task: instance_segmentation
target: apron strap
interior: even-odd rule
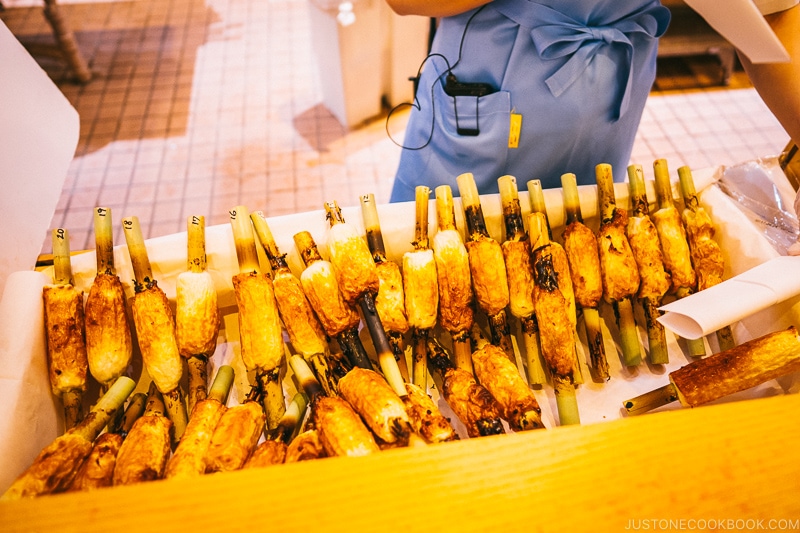
[[[614,120],[623,116],[628,107],[633,75],[633,45],[630,39],[637,33],[654,39],[660,37],[666,30],[670,17],[669,10],[656,1],[620,19],[591,25],[574,19],[550,7],[527,0],[495,0],[490,6],[522,27],[530,30],[532,40],[542,59],[565,59],[564,64],[544,81],[554,96],[558,97],[575,82],[591,63],[595,55],[606,46],[616,45],[624,49],[624,63],[618,67],[625,77],[625,88],[615,108]]]

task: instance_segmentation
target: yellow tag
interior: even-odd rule
[[[510,116],[510,125],[508,143],[508,148],[518,148],[522,121],[522,114],[512,113]]]

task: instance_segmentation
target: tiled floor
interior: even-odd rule
[[[311,40],[310,2],[303,0],[63,0],[61,6],[96,77],[84,87],[71,83],[63,63],[44,57],[36,58],[76,108],[81,116],[81,137],[51,226],[70,229],[73,249],[93,248],[91,208],[100,205],[110,206],[121,216],[138,215],[146,238],[184,230],[188,214],[205,214],[208,225],[227,222],[229,208],[242,204],[272,216],[321,208],[326,199],[353,206],[360,195],[372,191],[379,201],[387,201],[400,149],[387,137],[384,116],[356,128],[344,128],[322,103],[322,85]],[[649,167],[657,157],[667,158],[673,168],[686,164],[698,169],[778,153],[789,138],[739,73],[727,90],[715,86],[716,66],[706,60],[688,64],[671,60],[659,66],[659,77],[635,143],[632,161]],[[24,44],[51,41],[51,35],[34,0],[7,0],[0,18]],[[392,121],[393,135],[402,139],[403,114]],[[45,236],[43,251],[50,250]]]

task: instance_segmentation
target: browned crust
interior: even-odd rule
[[[89,368],[96,381],[104,384],[110,382],[124,373],[130,361],[132,353],[132,341],[124,291],[121,281],[116,275],[98,274],[89,290],[85,305],[85,326],[86,346]]]
[[[640,278],[636,262],[626,235],[627,221],[627,214],[622,209],[615,209],[612,219],[600,227],[597,239],[604,290],[604,298],[610,303],[635,295],[639,288]]]
[[[244,469],[266,467],[284,463],[287,451],[287,446],[283,441],[269,440],[265,440],[255,449],[242,468]]]
[[[116,458],[124,438],[118,433],[103,433],[96,439],[89,455],[80,466],[69,488],[69,491],[90,490],[112,486],[113,482],[113,474],[116,463]]]
[[[472,308],[473,293],[468,253],[456,230],[445,230],[437,233],[433,239],[434,255],[437,267],[437,280],[439,291],[439,322],[444,329],[451,333],[457,333],[469,331],[472,326],[474,318],[474,312]]]
[[[535,396],[525,381],[521,377],[517,368],[507,357],[502,349],[490,343],[472,353],[473,365],[478,381],[487,389],[502,408],[502,415],[511,428],[518,431],[544,427],[540,417],[541,409]]]
[[[557,276],[559,289],[564,297],[567,307],[568,316],[573,330],[577,327],[577,311],[575,303],[574,289],[571,277],[568,259],[565,250],[559,243],[551,242],[549,248],[554,270]]]
[[[664,258],[665,268],[671,275],[672,283],[672,291],[681,288],[696,288],[696,274],[693,268],[686,232],[677,209],[673,208],[661,208],[651,215],[657,229]]]
[[[340,398],[328,397],[322,397],[314,404],[314,419],[316,428],[319,433],[319,439],[325,451],[328,456],[363,456],[381,451],[368,428],[348,402]]]
[[[210,442],[206,456],[206,472],[231,471],[240,469],[256,447],[259,439],[264,430],[266,417],[260,402],[249,401],[228,409],[224,412],[217,424]]]
[[[201,401],[196,404],[180,442],[167,463],[164,478],[200,476],[206,472],[206,455],[215,429],[226,408],[218,400],[209,398]]]
[[[315,311],[325,331],[330,337],[334,338],[344,331],[357,327],[360,322],[360,318],[355,308],[344,301],[342,294],[330,263],[322,261],[317,261],[304,270],[301,276],[302,287],[312,307]]]
[[[600,260],[596,237],[590,228],[580,222],[573,222],[566,226],[563,237],[565,250],[570,268],[570,273],[576,302],[583,307],[593,308],[598,306],[599,302],[603,295],[603,286],[602,282]]]
[[[406,440],[408,436],[409,419],[402,401],[385,379],[376,372],[371,370],[360,368],[354,368],[339,380],[338,387],[339,394],[348,402],[382,441],[389,443]]]
[[[273,282],[274,291],[279,312],[292,344],[296,351],[305,356],[324,353],[328,350],[325,333],[304,292],[300,280],[290,272],[284,271],[276,273]]]
[[[657,230],[650,217],[630,217],[627,228],[627,236],[640,274],[641,282],[638,293],[638,297],[645,298],[659,299],[664,296],[671,286],[671,279],[664,267],[664,261]]]
[[[33,462],[12,484],[5,492],[0,500],[14,500],[44,495],[62,490],[69,486],[81,463],[92,451],[92,443],[78,435],[67,433],[58,437],[41,451]]]
[[[534,286],[530,252],[530,244],[528,240],[520,241],[505,241],[502,246],[507,275],[509,292],[509,304],[512,315],[521,318],[530,316],[534,314],[533,291]]]
[[[696,211],[688,209],[684,210],[682,217],[685,226],[690,247],[690,252],[697,279],[697,290],[703,290],[721,282],[724,274],[724,258],[720,246],[714,239],[715,229],[710,217],[704,209],[700,208]]]
[[[270,371],[279,367],[284,356],[282,329],[271,279],[267,275],[259,273],[242,273],[233,276],[233,283],[238,309],[238,318],[242,359],[247,369]]]
[[[220,317],[217,302],[217,295],[210,273],[205,272],[184,272],[177,277],[176,298],[176,337],[181,355],[186,358],[196,355],[212,355],[216,348],[220,324]]]
[[[347,235],[337,236],[337,229],[334,225],[329,233],[330,238],[328,245],[331,255],[331,259],[339,286],[344,300],[351,305],[355,305],[360,297],[366,293],[377,294],[379,287],[379,282],[374,262],[365,240],[359,236],[353,235]]]
[[[411,383],[405,383],[407,394],[403,399],[404,403],[412,428],[429,443],[436,443],[457,440],[458,436],[448,419],[442,414],[430,396],[421,388]]]
[[[432,250],[419,250],[403,254],[403,284],[405,296],[405,303],[406,315],[410,326],[421,329],[429,329],[435,326],[438,313],[438,280],[435,260]]]
[[[409,329],[408,321],[405,312],[405,301],[403,289],[403,279],[398,264],[392,261],[380,261],[376,266],[379,279],[379,289],[375,302],[375,306],[384,328],[389,331],[404,333]]]
[[[88,363],[84,334],[84,310],[82,293],[76,290],[70,285],[50,285],[43,288],[45,328],[50,381],[53,393],[59,396],[64,392],[77,390],[85,392]]]
[[[170,449],[170,431],[172,427],[172,423],[167,417],[146,415],[137,419],[124,441],[118,453],[113,478],[113,485],[127,485],[142,482],[157,480],[162,478]]]
[[[480,425],[482,422],[499,420],[501,416],[501,408],[488,390],[479,384],[471,373],[457,368],[451,368],[446,371],[443,380],[442,393],[445,400],[456,415],[465,426],[469,437],[481,437]]]
[[[286,451],[285,463],[289,463],[310,460],[327,457],[326,453],[319,436],[319,432],[315,430],[308,430],[296,436],[289,445]]]
[[[534,265],[535,285],[534,298],[537,322],[539,326],[541,351],[551,373],[561,377],[571,379],[574,361],[574,328],[570,320],[568,304],[558,286],[558,278],[552,265],[552,258],[549,245],[534,250]]]
[[[469,255],[470,270],[475,297],[480,307],[487,315],[492,316],[505,309],[509,302],[509,291],[506,270],[501,245],[496,241],[488,237],[482,237],[475,240],[470,240],[465,245]]]
[[[752,387],[778,377],[800,371],[800,340],[794,327],[788,329],[772,333],[747,342],[733,348],[693,362],[671,373],[670,380],[678,390],[679,398],[683,405],[694,407]]]
[[[183,364],[177,345],[174,317],[167,298],[163,291],[156,285],[135,295],[132,306],[133,316],[140,350],[147,370],[160,392],[165,394],[176,389],[183,374]]]

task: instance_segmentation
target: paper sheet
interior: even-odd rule
[[[682,337],[694,339],[713,333],[719,329],[800,294],[800,257],[785,256],[772,259],[745,272],[707,289],[659,308],[666,313],[658,319],[666,327]]]
[[[79,133],[79,118],[77,112],[34,60],[0,20],[0,57],[3,61],[0,82],[0,189],[13,192],[0,195],[0,272],[0,294],[8,276],[15,271],[33,269],[61,193],[68,169],[77,145]]]
[[[789,61],[789,55],[769,25],[751,0],[727,0],[723,2],[716,0],[685,0],[686,4],[699,13],[711,27],[743,53],[754,63],[785,62]]]

